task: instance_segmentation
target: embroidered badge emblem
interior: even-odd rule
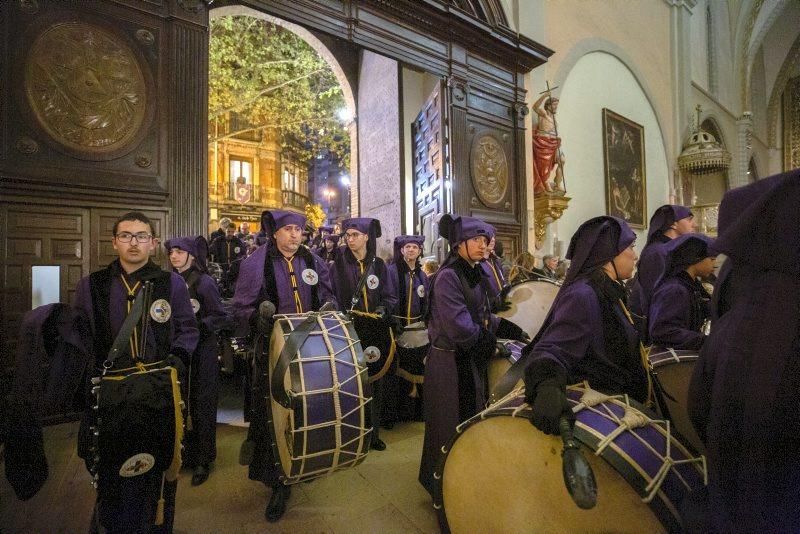
[[[371,290],[378,288],[379,284],[379,280],[377,276],[373,274],[367,277],[366,286]]]
[[[158,299],[152,303],[150,310],[150,314],[151,318],[157,322],[162,323],[168,321],[171,316],[171,307],[169,303],[164,299]]]
[[[197,314],[200,310],[200,304],[198,300],[191,297],[190,301],[194,313]]]
[[[307,268],[302,273],[302,278],[305,283],[311,286],[317,285],[319,279],[318,275],[313,269]]]
[[[378,361],[381,356],[381,352],[377,347],[373,346],[368,346],[364,351],[365,358],[368,363],[374,363]]]
[[[119,471],[119,476],[128,478],[144,474],[150,470],[155,464],[155,460],[153,456],[147,453],[141,453],[131,457],[124,462]]]

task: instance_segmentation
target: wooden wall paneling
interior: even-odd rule
[[[414,233],[425,235],[424,253],[430,253],[434,242],[439,237],[438,229],[432,226],[437,214],[444,213],[446,207],[444,182],[447,178],[448,165],[447,154],[448,143],[446,121],[446,89],[443,82],[439,83],[424,103],[412,127],[413,151],[412,155],[414,175]]]
[[[174,68],[169,97],[171,110],[170,161],[167,176],[172,207],[174,231],[177,235],[206,234],[208,225],[208,197],[207,193],[208,153],[207,123],[208,109],[208,17],[206,11],[204,25],[173,22],[171,29],[171,64]]]
[[[163,131],[165,102],[158,94],[164,84],[163,53],[163,21],[144,12],[113,3],[95,0],[78,3],[41,0],[37,3],[7,2],[3,6],[14,30],[7,29],[3,36],[10,41],[9,61],[14,67],[4,75],[14,83],[1,96],[8,110],[3,118],[9,129],[3,147],[15,156],[0,164],[0,189],[11,193],[22,192],[60,199],[101,198],[117,199],[123,194],[130,199],[162,204],[167,194],[163,181],[166,137]],[[105,124],[112,125],[96,134],[88,127],[71,129],[72,122],[83,124],[95,111],[88,104],[70,105],[71,100],[82,102],[86,86],[79,83],[67,85],[76,89],[64,97],[63,110],[49,111],[45,108],[34,109],[26,92],[33,91],[38,98],[59,100],[46,87],[32,82],[43,74],[31,66],[34,60],[56,70],[62,61],[73,62],[73,70],[80,72],[79,57],[93,57],[95,73],[101,80],[124,75],[131,81],[129,93],[112,94],[102,109],[125,109],[131,112],[110,114]],[[103,44],[72,43],[63,58],[35,45],[44,36],[75,24],[83,25],[78,32],[91,28],[101,36],[95,42]],[[130,61],[128,70],[120,71],[114,62],[100,60],[108,46],[117,47]]]
[[[1,251],[0,268],[3,289],[0,298],[0,368],[7,373],[12,368],[17,346],[17,339],[23,315],[31,309],[32,267],[38,265],[54,265],[60,267],[60,302],[74,303],[74,284],[80,277],[89,273],[89,211],[85,209],[27,204],[5,203],[0,206]]]

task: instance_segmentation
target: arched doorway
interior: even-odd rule
[[[261,211],[265,209],[286,209],[302,212],[308,210],[310,222],[316,226],[338,222],[350,215],[350,183],[357,183],[357,160],[349,156],[357,151],[356,102],[351,82],[334,53],[317,35],[303,27],[245,6],[226,6],[210,10],[209,122],[209,218],[213,221],[225,217],[236,223],[249,222],[251,231],[257,231]]]

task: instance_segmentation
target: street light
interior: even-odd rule
[[[331,215],[332,211],[331,198],[336,196],[336,192],[333,188],[326,187],[323,191],[323,195],[326,199],[328,204],[328,215],[329,223],[333,221]]]

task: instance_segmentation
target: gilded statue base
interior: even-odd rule
[[[554,193],[545,192],[536,194],[534,198],[534,212],[535,246],[537,250],[541,248],[544,242],[547,225],[559,219],[567,208],[571,198],[564,196],[564,191],[552,192]]]

